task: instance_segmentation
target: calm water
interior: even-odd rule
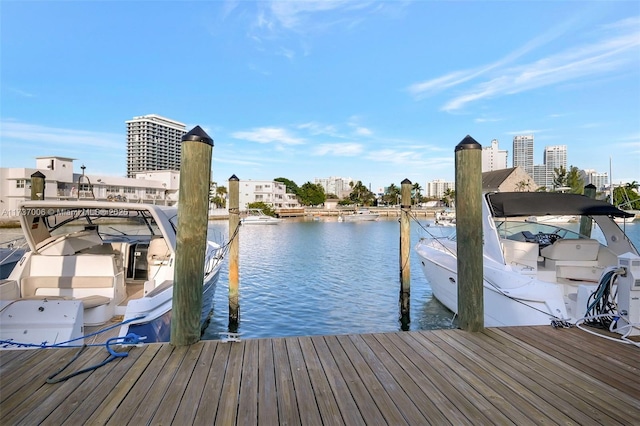
[[[396,217],[373,222],[341,223],[334,220],[318,221],[288,220],[278,225],[245,226],[240,229],[240,322],[238,332],[245,338],[383,332],[399,331],[401,327],[399,319],[399,243],[400,225]],[[433,221],[425,220],[411,221],[411,315],[410,330],[442,329],[455,327],[452,313],[432,297],[432,292],[419,266],[419,261],[412,248],[425,233],[422,228]],[[217,287],[213,319],[205,334],[205,339],[219,339],[221,332],[228,332],[228,262],[226,262]],[[228,240],[228,221],[211,222],[209,228],[210,238],[220,242]],[[628,234],[637,247],[640,242],[640,224],[627,225]]]
[[[240,322],[238,331],[243,339],[249,338],[401,331],[399,316],[399,243],[400,225],[397,218],[381,219],[374,222],[342,223],[330,218],[325,221],[290,219],[277,225],[242,226],[240,232]],[[419,267],[419,261],[412,248],[425,233],[422,227],[432,221],[424,219],[411,222],[411,313],[409,330],[443,329],[455,327],[452,313],[432,297],[431,290]],[[228,332],[228,259],[224,264],[216,292],[213,319],[205,334],[204,339],[220,339],[220,333]],[[228,220],[210,221],[209,238],[219,242],[228,240]],[[640,248],[640,222],[626,226],[627,234],[636,246]],[[21,231],[0,229],[0,241],[8,240],[7,236]],[[451,228],[440,228],[449,233]]]
[[[399,318],[399,245],[400,225],[397,218],[357,223],[338,222],[333,218],[326,221],[288,220],[277,225],[245,226],[240,228],[240,322],[238,332],[245,338],[381,332],[397,331],[401,329]],[[452,328],[453,314],[432,297],[431,291],[412,252],[411,261],[411,330]],[[213,320],[205,334],[205,339],[218,339],[220,332],[228,332],[228,262],[224,268],[217,288]],[[210,223],[210,237],[219,240],[228,238],[228,222],[222,221]],[[419,226],[412,222],[412,246],[421,236],[415,231]]]

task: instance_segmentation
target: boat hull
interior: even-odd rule
[[[560,288],[552,284],[538,281],[530,277],[524,277],[519,273],[511,271],[509,267],[502,268],[497,265],[488,265],[486,261],[484,266],[483,293],[484,325],[488,327],[509,326],[548,325],[553,318],[568,318],[563,295]],[[420,265],[424,275],[431,287],[434,297],[454,313],[458,314],[458,279],[456,259],[445,252],[433,248],[417,247],[417,251],[420,259]],[[511,288],[501,288],[491,282],[511,282]]]
[[[131,333],[144,338],[144,343],[161,342],[166,342],[170,341],[172,309],[173,285],[169,285],[157,294],[129,302],[124,320],[132,322],[123,325],[120,330],[119,336],[124,337]],[[200,318],[201,332],[207,327],[212,315],[215,291],[221,270],[219,268],[206,278],[203,285],[202,305]],[[142,317],[139,321],[134,321],[137,317]]]

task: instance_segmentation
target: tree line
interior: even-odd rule
[[[379,197],[368,189],[362,181],[350,182],[350,193],[346,196],[339,200],[338,204],[344,206],[349,205],[366,206],[388,206],[399,205],[401,200],[401,187],[393,183],[386,187],[383,194]],[[308,181],[299,187],[293,180],[282,177],[273,179],[285,185],[287,193],[295,194],[300,204],[304,206],[320,206],[328,199],[335,199],[340,198],[335,194],[326,194],[322,185]],[[553,188],[539,187],[536,191],[566,192],[583,194],[585,184],[578,168],[571,165],[568,170],[563,167],[554,169]],[[638,193],[639,183],[635,181],[614,189],[613,194],[607,193],[599,193],[598,198],[606,200],[612,204],[626,210],[640,210],[640,197]],[[411,196],[412,204],[417,205],[427,201],[441,201],[444,205],[449,207],[453,206],[455,199],[455,190],[447,189],[441,198],[429,198],[422,195],[423,188],[417,183],[412,184]],[[210,194],[210,201],[216,208],[224,208],[226,204],[227,187],[223,186],[218,186],[215,182],[211,182],[213,189]],[[531,191],[531,183],[522,181],[516,184],[516,191]],[[272,208],[263,203],[253,203],[248,207],[255,208],[262,208],[267,213],[275,213]]]

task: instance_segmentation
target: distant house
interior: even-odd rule
[[[332,198],[330,199],[326,199],[324,203],[324,208],[327,210],[332,210],[336,209],[340,200],[336,198]]]
[[[482,188],[483,192],[535,192],[539,187],[532,178],[521,166],[511,168],[503,169],[482,173]]]

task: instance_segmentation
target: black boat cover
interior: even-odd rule
[[[500,192],[496,193],[486,193],[486,197],[494,217],[538,216],[553,215],[581,215],[594,216],[603,215],[615,217],[633,217],[633,214],[624,211],[604,201],[592,199],[583,195],[563,193],[537,192]]]

